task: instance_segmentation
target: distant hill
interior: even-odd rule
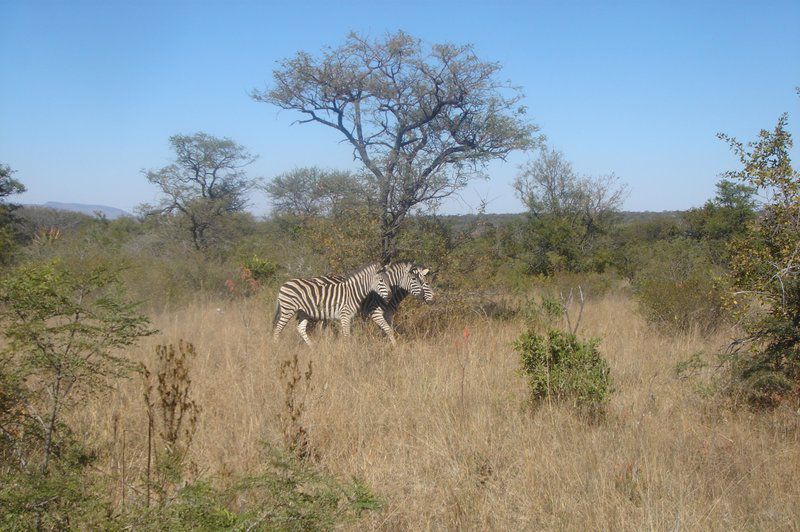
[[[114,219],[125,216],[133,216],[128,212],[118,208],[102,205],[94,205],[75,203],[68,203],[54,202],[50,201],[38,206],[53,209],[82,213],[90,216],[94,216],[96,212],[101,212],[107,219]]]

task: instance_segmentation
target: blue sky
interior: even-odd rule
[[[563,151],[579,172],[595,175],[613,172],[631,188],[624,208],[632,210],[671,210],[699,205],[713,194],[718,173],[736,166],[736,161],[715,133],[722,131],[749,140],[762,128],[771,127],[782,112],[789,111],[792,133],[800,134],[800,100],[793,90],[800,82],[800,2],[493,2],[459,1],[325,2],[95,1],[49,2],[0,0],[0,161],[12,166],[29,190],[19,201],[30,203],[57,201],[107,204],[129,210],[158,196],[139,171],[170,163],[169,135],[200,131],[233,138],[260,156],[249,174],[268,178],[296,166],[354,167],[351,150],[334,133],[314,124],[292,125],[296,115],[249,99],[250,90],[268,86],[276,61],[302,49],[311,52],[340,43],[350,29],[374,36],[401,29],[428,42],[473,43],[479,57],[503,63],[502,76],[524,88],[529,113],[553,146]],[[478,181],[442,208],[444,212],[469,212],[485,197],[492,212],[522,211],[510,185],[527,154],[514,154],[507,162],[492,164],[490,181]],[[266,212],[265,199],[255,195],[253,211]]]

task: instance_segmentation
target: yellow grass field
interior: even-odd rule
[[[302,366],[312,359],[313,372],[303,420],[320,469],[341,478],[360,477],[383,502],[382,508],[347,526],[359,529],[402,530],[438,529],[495,530],[569,529],[574,530],[800,530],[800,413],[785,408],[769,413],[731,412],[701,393],[709,375],[678,379],[674,366],[700,351],[709,362],[729,338],[723,333],[714,338],[661,336],[643,321],[627,295],[613,293],[587,303],[580,334],[602,338],[600,349],[610,364],[615,385],[606,419],[592,425],[563,407],[546,405],[533,412],[526,404],[526,389],[511,342],[523,331],[523,323],[474,319],[464,346],[462,324],[432,339],[403,339],[392,349],[372,325],[344,340],[327,331],[315,331],[316,346],[307,349],[293,328],[287,328],[276,344],[271,337],[272,303],[263,301],[197,303],[179,312],[164,313],[153,320],[160,333],[143,341],[129,355],[152,365],[155,344],[185,339],[195,344],[198,354],[191,367],[193,396],[202,409],[191,455],[201,474],[222,485],[237,475],[257,472],[264,459],[264,443],[281,444],[281,429],[277,417],[284,404],[279,364],[298,352]],[[126,484],[135,486],[143,476],[146,420],[140,379],[131,378],[104,397],[91,399],[75,420],[101,452],[100,468],[121,477],[121,447],[124,439]],[[119,501],[123,481],[113,488]]]

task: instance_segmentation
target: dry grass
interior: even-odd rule
[[[185,339],[195,344],[199,355],[191,369],[195,396],[202,410],[191,454],[201,471],[222,484],[237,475],[256,472],[263,458],[263,443],[283,441],[277,417],[284,403],[279,365],[297,351],[302,362],[313,359],[312,390],[306,400],[304,422],[321,468],[341,477],[361,476],[385,503],[380,511],[372,512],[356,526],[389,530],[448,529],[800,529],[800,415],[787,409],[767,414],[730,413],[699,392],[706,378],[676,379],[674,365],[699,351],[714,353],[727,338],[665,337],[654,333],[637,315],[627,297],[612,293],[587,305],[581,332],[602,337],[601,350],[609,361],[616,387],[606,421],[591,426],[560,407],[545,407],[532,414],[525,404],[526,389],[509,343],[521,333],[521,323],[474,322],[465,348],[460,328],[430,340],[404,340],[393,350],[377,335],[363,333],[348,341],[318,331],[315,349],[305,349],[294,329],[287,329],[277,344],[270,336],[271,305],[255,302],[196,304],[182,312],[159,316],[154,322],[162,333],[142,343],[131,355],[138,360],[152,362],[154,344]],[[120,471],[120,435],[125,432],[127,483],[135,485],[144,464],[146,418],[139,381],[131,379],[108,396],[85,407],[79,420],[104,453],[104,468]],[[115,416],[119,418],[116,442],[113,437]]]

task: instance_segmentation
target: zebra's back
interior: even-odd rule
[[[348,298],[347,286],[343,283],[321,277],[314,278],[300,278],[289,280],[281,286],[278,296],[278,302],[283,309],[301,312],[313,319],[338,319],[343,306]]]

